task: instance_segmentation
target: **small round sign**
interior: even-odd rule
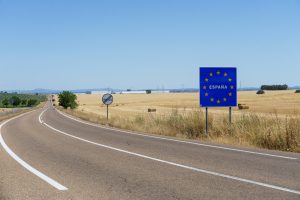
[[[112,95],[107,93],[108,94],[104,94],[102,97],[102,101],[105,105],[109,105],[113,103],[113,96]]]

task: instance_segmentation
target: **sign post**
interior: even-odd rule
[[[206,115],[205,113],[206,119],[206,123],[205,134],[208,135],[208,107],[206,107],[205,109],[206,111]]]
[[[229,107],[229,128],[231,131],[232,117],[232,107]]]
[[[206,134],[208,134],[208,107],[229,107],[229,127],[231,127],[232,119],[232,107],[237,106],[237,69],[233,67],[200,67],[200,82],[199,80],[200,86],[199,92],[200,98],[200,107],[205,107],[206,111]]]
[[[106,105],[107,107],[107,123],[108,121],[108,105]]]
[[[106,112],[107,116],[106,115],[107,118],[107,124],[108,122],[108,109],[110,104],[112,104],[113,100],[113,96],[112,95],[107,93],[108,94],[104,94],[102,97],[102,101],[104,105],[105,104],[107,108],[107,114]]]

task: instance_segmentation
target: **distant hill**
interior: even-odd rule
[[[0,91],[1,92],[15,93],[24,94],[37,94],[35,93],[42,94],[57,94],[63,91],[64,90],[36,88],[38,89],[28,90],[6,90]],[[68,90],[74,93],[85,93],[89,91],[110,91],[117,92],[126,91],[126,90],[110,88],[93,88],[89,89],[78,89]],[[174,88],[176,89],[165,89],[165,91],[169,91],[173,93],[188,92],[198,92],[199,90],[199,88],[184,88],[178,89]],[[238,89],[238,91],[255,91],[261,89],[258,87],[246,87]],[[300,89],[300,86],[291,86],[293,87],[289,87],[289,89],[295,90],[296,89]],[[157,89],[153,89],[145,88],[147,89],[132,90],[135,91],[142,91],[148,89],[154,91],[158,91]]]
[[[289,89],[300,89],[300,86],[292,86],[294,87],[289,87]]]

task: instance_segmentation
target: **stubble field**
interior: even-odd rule
[[[187,110],[185,111],[199,109],[199,93],[163,93],[159,94],[114,94],[114,103],[109,107],[111,115],[126,115],[127,117],[133,115],[140,113],[147,113],[148,108],[154,108],[157,110],[156,114],[166,114],[171,112],[175,109],[182,111]],[[292,91],[268,91],[263,95],[257,95],[255,91],[246,91],[238,92],[238,102],[248,105],[250,108],[246,110],[238,110],[238,108],[233,108],[234,114],[243,113],[249,113],[249,112],[261,114],[277,114],[282,116],[300,113],[300,95],[291,90]],[[102,95],[98,94],[86,95],[88,94],[77,95],[79,104],[79,108],[78,109],[83,111],[102,115],[106,115],[106,107],[102,104],[101,99]],[[227,113],[227,108],[212,108],[209,110],[213,113]]]
[[[209,136],[205,136],[205,125],[204,110],[199,107],[199,93],[174,93],[152,94],[114,94],[114,102],[109,108],[109,124],[114,127],[143,132],[193,139],[207,140],[222,143],[247,146],[254,146],[264,148],[300,152],[300,94],[296,94],[295,91],[290,90],[288,91],[268,91],[263,95],[257,95],[255,91],[246,91],[238,92],[238,102],[249,106],[250,108],[246,110],[240,110],[237,108],[233,108],[233,124],[230,130],[228,127],[228,108],[209,108],[209,122],[210,132]],[[101,99],[102,95],[98,95],[79,94],[78,99],[79,107],[74,110],[67,110],[68,113],[89,121],[106,124],[106,106],[102,104]],[[148,108],[156,109],[156,112],[148,113]]]

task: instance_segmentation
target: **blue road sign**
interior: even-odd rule
[[[113,101],[113,96],[110,94],[104,94],[102,97],[102,102],[106,105],[110,105]]]
[[[232,107],[237,106],[237,72],[236,68],[222,68],[212,67],[214,68],[200,67],[200,107]]]

